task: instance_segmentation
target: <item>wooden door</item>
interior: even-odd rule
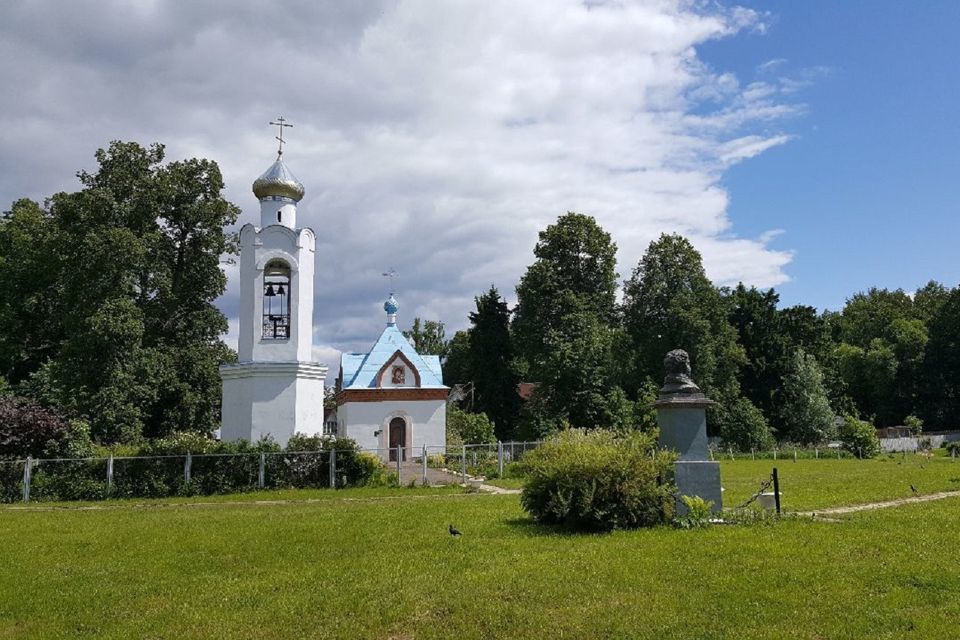
[[[403,418],[398,417],[391,420],[389,427],[389,460],[395,462],[397,459],[397,447],[401,447],[401,460],[405,460],[406,448],[405,436],[406,428],[406,424]]]

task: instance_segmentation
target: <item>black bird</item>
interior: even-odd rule
[[[449,531],[450,535],[456,538],[461,536],[462,535],[460,531],[455,528],[453,524],[449,524]]]
[[[915,485],[910,484],[910,488],[913,494],[916,495],[919,493],[917,489],[913,486]]]

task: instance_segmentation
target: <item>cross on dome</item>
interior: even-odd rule
[[[278,126],[279,135],[274,138],[279,141],[278,160],[282,155],[283,151],[282,147],[285,142],[283,138],[283,130],[285,127],[292,128],[293,124],[288,124],[283,116],[278,116],[277,121],[272,121],[268,124]]]

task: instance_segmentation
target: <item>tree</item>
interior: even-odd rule
[[[437,355],[442,358],[447,356],[449,347],[445,337],[444,322],[429,320],[424,322],[417,316],[413,322],[411,329],[402,333],[421,355]]]
[[[476,311],[469,314],[471,325],[468,335],[470,371],[470,379],[474,384],[476,410],[486,414],[494,423],[497,437],[501,440],[513,438],[519,414],[521,402],[518,392],[519,379],[514,368],[513,346],[509,328],[510,310],[495,287],[491,286],[487,292],[475,298]]]
[[[781,327],[781,315],[777,309],[779,297],[773,289],[761,291],[753,287],[747,289],[741,282],[728,296],[729,310],[728,314],[729,322],[737,332],[739,344],[744,348],[745,358],[743,366],[739,368],[738,379],[742,392],[746,398],[766,415],[773,415],[772,395],[779,386],[787,363],[788,341]],[[738,414],[753,416],[752,412],[743,405],[738,409]]]
[[[689,352],[695,379],[708,395],[721,404],[733,402],[741,395],[736,376],[745,359],[743,348],[737,342],[737,333],[728,321],[728,304],[706,276],[701,257],[688,240],[678,235],[663,234],[659,239],[651,243],[624,288],[624,324],[633,344],[635,368],[629,386],[636,389],[645,380],[661,380],[664,355],[670,350],[680,348]],[[709,424],[712,432],[718,432],[722,415],[712,409]]]
[[[134,143],[115,142],[97,152],[98,171],[78,173],[83,188],[77,192],[56,194],[42,210],[21,201],[0,226],[0,280],[12,277],[18,283],[35,273],[38,282],[29,305],[6,301],[0,313],[23,324],[21,336],[0,335],[0,358],[10,381],[40,400],[89,418],[94,436],[104,442],[125,441],[182,430],[210,433],[219,423],[220,383],[217,367],[234,356],[219,337],[227,330],[226,319],[213,303],[225,290],[226,278],[220,267],[221,255],[235,253],[235,244],[223,229],[236,220],[239,210],[222,197],[223,179],[215,162],[195,159],[163,164],[163,145],[144,148]],[[44,255],[30,251],[16,235],[24,225],[38,231]],[[10,346],[10,340],[23,340],[26,350]]]
[[[952,290],[946,300],[938,308],[929,323],[929,340],[925,349],[922,378],[919,393],[923,419],[928,426],[945,427],[954,427],[960,423],[960,286]]]
[[[783,377],[782,386],[776,397],[779,408],[779,439],[804,444],[814,444],[824,442],[836,436],[834,413],[831,409],[823,383],[823,377],[814,357],[799,349],[793,355],[790,371]]]
[[[442,362],[443,381],[448,386],[470,382],[472,367],[470,359],[469,331],[461,330],[456,332],[448,344],[448,355]]]
[[[616,247],[609,234],[602,229],[592,217],[569,212],[539,234],[539,240],[534,250],[536,261],[530,266],[517,287],[518,302],[513,323],[519,355],[527,360],[535,377],[548,348],[545,343],[548,330],[562,328],[566,309],[591,312],[605,326],[613,325],[616,316],[615,299],[618,275],[616,271]]]
[[[611,351],[616,330],[616,245],[592,217],[568,212],[541,233],[534,251],[536,261],[530,266],[517,287],[518,303],[512,327],[521,371],[526,373],[527,379],[540,383],[525,412],[526,433],[536,435],[564,424],[590,428],[610,424],[608,395],[612,390],[613,359]]]
[[[735,448],[740,451],[761,450],[770,448],[774,441],[769,425],[764,415],[748,398],[739,397],[727,406],[720,407],[721,416],[719,421],[721,426],[720,433],[724,446]]]

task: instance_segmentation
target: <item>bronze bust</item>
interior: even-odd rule
[[[677,348],[667,353],[664,360],[665,374],[664,384],[660,391],[661,395],[676,394],[700,394],[700,389],[691,378],[690,358],[686,351]]]

